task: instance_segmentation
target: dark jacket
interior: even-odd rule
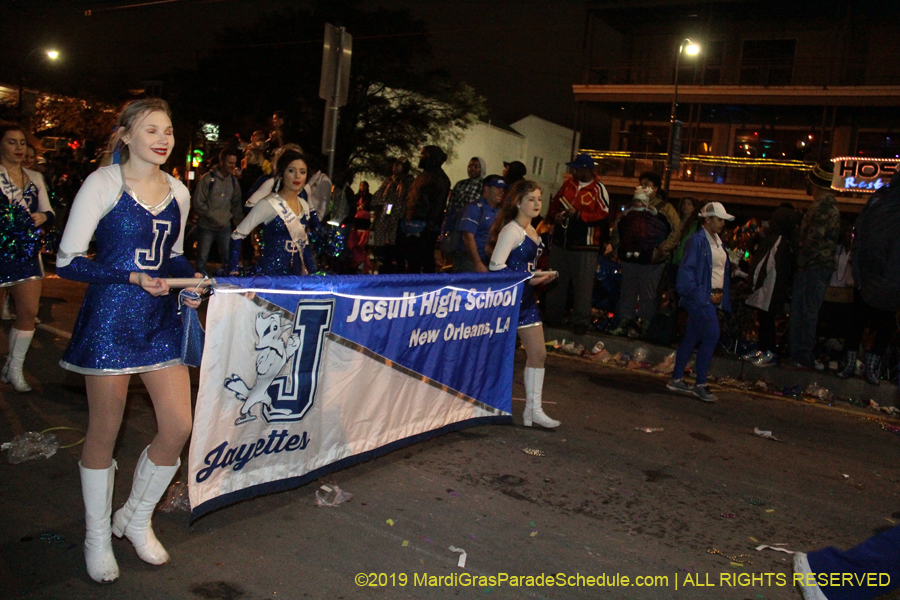
[[[688,310],[694,310],[702,308],[711,303],[712,252],[705,230],[701,228],[698,232],[689,238],[685,248],[685,253],[678,269],[676,289],[681,299],[680,304]],[[723,289],[723,297],[720,307],[727,312],[731,312],[730,293],[730,261],[726,259]]]
[[[663,213],[653,210],[646,210],[630,209],[619,220],[617,224],[619,239],[617,255],[621,261],[640,264],[651,264],[653,255],[653,251],[668,238],[672,231],[672,227],[669,221]]]
[[[868,201],[856,221],[856,236],[854,241],[852,262],[854,279],[866,304],[882,310],[893,311],[900,308],[900,240],[897,235],[900,230],[900,173],[893,178],[890,185],[880,189]]]
[[[424,155],[419,165],[423,170],[414,180],[408,192],[406,219],[410,221],[425,221],[429,229],[435,231],[439,230],[443,219],[443,213],[451,188],[450,180],[441,167],[446,159],[446,154],[436,146],[426,146]]]
[[[780,238],[781,242],[778,246],[774,256],[775,264],[775,282],[767,313],[784,314],[784,305],[788,302],[792,286],[796,260],[795,255],[795,247],[796,229],[800,219],[800,215],[795,209],[779,207],[773,214],[769,221],[768,231],[757,247],[751,262],[751,273],[754,272],[760,261],[768,260],[765,255],[773,248]],[[763,263],[758,279],[754,282],[753,291],[763,286],[767,277],[767,265]]]

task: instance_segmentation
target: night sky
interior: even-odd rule
[[[8,85],[17,85],[23,59],[31,49],[54,45],[63,53],[64,60],[50,67],[38,51],[27,61],[28,79],[51,87],[70,77],[96,76],[113,86],[136,87],[141,79],[159,76],[174,67],[193,68],[198,58],[210,53],[224,28],[253,22],[263,11],[274,12],[298,3],[282,0],[255,2],[236,0],[171,0],[162,4],[155,0],[2,0],[0,14],[5,32],[0,43],[0,80]],[[406,8],[429,25],[435,67],[448,67],[454,76],[473,86],[488,102],[490,118],[510,123],[531,113],[570,127],[575,109],[570,86],[579,78],[585,5],[581,0],[456,0],[449,2],[401,0],[380,0],[365,3],[366,7]],[[309,42],[310,52],[321,54],[320,40],[297,40]],[[255,39],[247,39],[247,44],[266,44],[265,30]],[[252,85],[252,76],[248,76],[247,85]]]

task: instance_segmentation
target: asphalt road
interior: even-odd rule
[[[118,582],[103,587],[86,575],[81,547],[84,528],[77,464],[79,447],[63,449],[50,458],[13,465],[0,459],[0,599],[97,599],[442,598],[799,599],[801,594],[791,586],[790,555],[754,547],[763,544],[807,551],[830,545],[847,547],[900,520],[900,437],[867,420],[872,414],[725,391],[713,406],[666,392],[663,379],[560,356],[549,357],[544,395],[546,412],[564,423],[556,432],[521,427],[522,401],[514,400],[516,425],[479,427],[439,437],[326,477],[353,495],[352,501],[330,509],[315,506],[315,484],[227,507],[190,524],[187,511],[157,512],[153,525],[172,556],[171,563],[157,568],[140,562],[127,540],[113,543],[122,574]],[[36,390],[23,396],[0,384],[0,442],[20,433],[61,426],[84,429],[87,420],[83,379],[56,366],[80,303],[81,285],[47,279],[39,329],[25,369]],[[135,377],[117,457],[120,465],[114,507],[125,501],[136,459],[155,431],[149,399]],[[606,577],[606,586],[513,585],[484,578],[538,576]],[[517,354],[515,395],[521,399],[524,354]],[[780,443],[753,435],[754,427],[773,431]],[[59,431],[63,443],[78,441],[77,432]],[[458,568],[459,554],[449,546],[466,550],[465,568]]]

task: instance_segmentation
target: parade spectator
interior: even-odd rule
[[[368,274],[373,269],[369,258],[368,241],[370,236],[372,195],[369,191],[368,181],[361,181],[356,197],[356,209],[350,234],[347,240],[347,245],[352,253],[353,267],[356,272]]]
[[[481,157],[472,157],[467,166],[467,179],[459,180],[454,186],[451,192],[441,230],[441,247],[445,260],[453,263],[456,271],[456,262],[466,258],[460,254],[461,241],[458,226],[461,213],[468,205],[482,197],[482,182],[486,172],[486,163]]]
[[[527,170],[524,164],[520,161],[504,162],[504,168],[502,175],[508,186],[512,186],[517,182],[524,179],[527,174]]]
[[[492,228],[488,247],[491,253],[490,271],[510,271],[532,273],[543,249],[543,243],[531,224],[533,219],[540,215],[542,201],[540,188],[534,181],[522,180],[512,187]],[[555,273],[532,276],[524,287],[522,295],[517,332],[526,351],[526,363],[524,379],[526,396],[526,404],[523,416],[524,425],[529,428],[535,424],[545,428],[557,428],[560,422],[547,416],[542,409],[542,393],[545,370],[546,349],[540,313],[537,307],[534,291],[535,286],[551,281],[556,277]]]
[[[435,257],[436,243],[440,230],[442,215],[450,190],[450,181],[441,166],[446,160],[447,156],[438,146],[431,145],[423,147],[418,167],[423,171],[414,179],[408,194],[405,220],[401,224],[401,230],[405,237],[405,256],[409,273],[433,273],[435,269]]]
[[[674,280],[674,273],[677,273],[677,267],[681,262],[688,239],[698,231],[700,226],[699,221],[698,214],[705,202],[690,196],[686,196],[681,199],[678,210],[679,217],[678,236],[678,243],[672,251],[668,262],[675,267],[672,279]]]
[[[373,221],[369,239],[377,265],[377,272],[385,274],[400,272],[397,239],[399,223],[405,214],[407,194],[413,178],[408,174],[411,168],[410,162],[395,158],[391,164],[392,173],[390,177],[384,181],[373,197],[372,203]]]
[[[675,207],[669,202],[660,188],[662,183],[660,175],[652,171],[647,171],[639,175],[639,186],[649,190],[649,207],[658,211],[669,222],[671,229],[669,236],[657,246],[653,253],[652,264],[658,264],[664,263],[679,244],[680,222],[679,214]]]
[[[694,396],[704,402],[715,402],[718,398],[707,389],[707,374],[720,334],[717,308],[730,313],[730,264],[720,235],[726,221],[735,220],[718,201],[706,204],[699,215],[703,220],[701,230],[689,239],[678,273],[677,288],[681,304],[688,312],[687,328],[683,339],[677,350],[673,375],[667,386],[670,391]],[[688,362],[696,348],[697,349],[695,386],[690,386],[683,379]]]
[[[271,126],[268,137],[266,141],[266,151],[271,157],[275,150],[283,146],[285,143],[283,128],[285,124],[286,114],[284,110],[275,110],[270,121]]]
[[[784,203],[770,217],[766,233],[756,249],[751,261],[752,279],[752,292],[745,302],[748,306],[756,308],[759,327],[759,340],[757,350],[740,358],[761,367],[776,366],[778,358],[776,348],[776,317],[783,315],[789,298],[795,262],[794,249],[795,231],[800,219],[799,214],[790,203]]]
[[[11,384],[16,392],[24,393],[32,390],[23,373],[24,361],[33,339],[44,274],[39,248],[35,247],[23,257],[25,241],[7,233],[19,260],[0,267],[0,287],[6,288],[15,307],[15,320],[9,334],[9,353],[0,377],[0,381]],[[26,137],[23,129],[15,124],[2,124],[0,128],[0,202],[12,205],[11,209],[29,213],[22,215],[29,227],[49,226],[53,224],[54,214],[42,174],[23,167],[27,149]]]
[[[322,161],[314,157],[310,157],[310,167],[311,175],[306,186],[307,198],[311,208],[317,211],[317,213],[323,221],[327,220],[327,210],[332,191],[333,184],[327,173],[322,170]]]
[[[34,170],[35,165],[37,158],[37,150],[31,143],[27,143],[26,147],[26,151],[22,161],[22,167],[30,170]]]
[[[840,215],[836,199],[830,191],[832,179],[833,162],[827,161],[814,166],[808,173],[808,192],[813,198],[813,202],[803,217],[798,236],[796,270],[792,292],[789,345],[792,362],[785,366],[789,368],[812,369],[817,361],[814,352],[819,311],[823,302],[827,286],[836,267],[837,250],[840,234]]]
[[[211,247],[215,242],[223,266],[228,261],[230,240],[233,224],[240,222],[243,217],[241,191],[238,181],[234,174],[239,158],[238,150],[227,148],[220,152],[218,165],[205,174],[196,185],[191,205],[198,216],[198,242],[197,271],[207,275],[207,263]]]
[[[151,516],[181,464],[179,457],[192,429],[190,377],[181,355],[183,330],[175,295],[170,293],[165,277],[199,276],[183,256],[183,233],[190,204],[188,189],[160,170],[175,145],[168,105],[159,98],[133,101],[120,114],[112,142],[121,163],[102,168],[87,178],[76,198],[57,256],[57,272],[61,277],[89,283],[68,347],[60,363],[63,368],[85,375],[89,421],[79,464],[86,523],[84,551],[89,577],[102,584],[117,580],[119,573],[111,542],[112,534],[129,538],[141,560],[154,565],[164,564],[171,558],[153,532]],[[131,375],[138,373],[150,396],[159,430],[139,457],[127,503],[110,520],[117,463],[113,457],[125,409]],[[87,257],[92,238],[96,239],[97,252],[94,258]],[[196,309],[200,301],[187,299],[184,304]]]
[[[881,364],[888,340],[895,330],[897,312],[900,307],[900,242],[897,235],[900,230],[900,174],[895,174],[888,185],[875,192],[867,202],[856,221],[856,235],[853,247],[852,271],[862,302],[859,312],[865,317],[856,330],[857,335],[848,339],[845,348],[849,353],[858,349],[862,326],[868,321],[870,332],[875,331],[873,347],[865,353],[866,379],[870,384],[877,385],[880,380]],[[855,363],[855,357],[846,356],[844,361]],[[845,368],[843,374],[848,376],[852,373]]]
[[[612,333],[621,335],[627,332],[631,326],[636,326],[641,335],[645,335],[657,310],[657,293],[665,263],[653,263],[654,258],[659,258],[659,246],[671,237],[675,226],[664,213],[651,205],[652,189],[649,185],[641,185],[635,191],[632,205],[618,221],[616,227],[617,239],[616,250],[622,271],[622,280],[618,308],[619,327]],[[640,324],[635,323],[636,318],[640,318]],[[642,176],[642,184],[647,181]]]
[[[465,207],[459,220],[458,230],[460,234],[460,247],[457,252],[457,259],[454,263],[454,271],[459,272],[472,272],[485,273],[489,272],[486,246],[490,235],[491,228],[497,215],[498,209],[508,186],[500,175],[490,175],[483,180],[481,197]]]
[[[553,326],[562,324],[570,282],[574,290],[574,302],[570,322],[573,332],[580,335],[586,332],[589,324],[594,275],[597,269],[598,253],[605,248],[609,235],[609,194],[594,172],[595,163],[589,154],[578,154],[573,162],[567,163],[567,167],[572,168],[572,177],[567,178],[551,202],[545,221],[551,224],[553,245],[550,255],[550,268],[559,273],[559,281],[547,292],[546,321]]]

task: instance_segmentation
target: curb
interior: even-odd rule
[[[845,380],[827,372],[807,371],[793,371],[777,367],[758,367],[732,356],[715,355],[710,366],[710,375],[717,377],[729,376],[735,379],[752,382],[762,379],[779,388],[799,385],[803,390],[813,383],[825,388],[841,399],[863,401],[867,404],[871,399],[882,406],[900,407],[900,392],[896,386],[884,381],[879,387],[868,384],[864,379],[857,377]],[[545,340],[571,340],[582,345],[589,350],[599,341],[603,342],[606,349],[611,353],[621,352],[632,353],[636,348],[641,347],[647,350],[647,363],[658,364],[675,351],[675,347],[655,345],[644,341],[592,332],[582,335],[576,335],[570,330],[545,326],[544,331]]]

